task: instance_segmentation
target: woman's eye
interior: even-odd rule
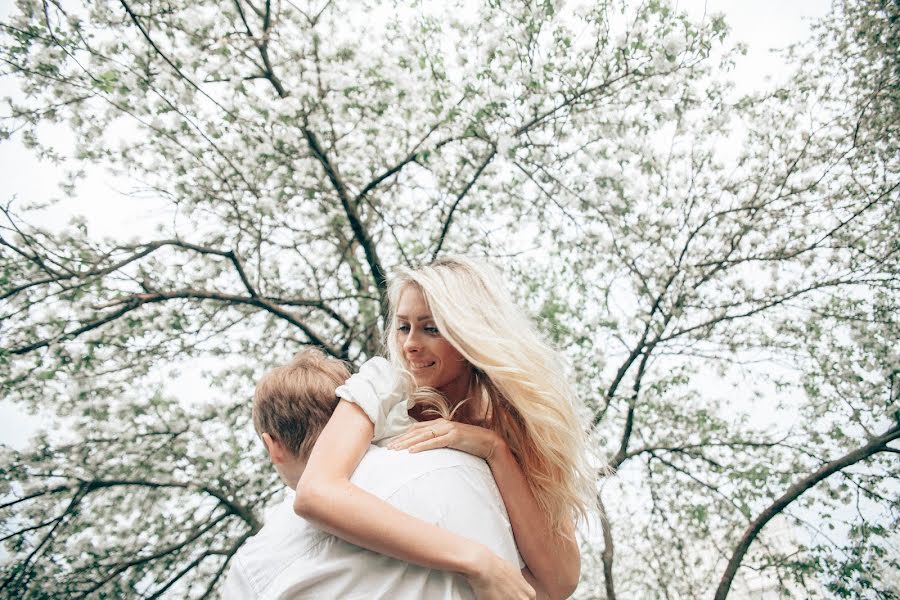
[[[410,330],[410,326],[407,324],[402,324],[398,326],[398,331],[404,332],[408,332]]]
[[[439,333],[439,331],[437,327],[433,326],[427,326],[423,329],[428,333],[434,335],[440,334]]]

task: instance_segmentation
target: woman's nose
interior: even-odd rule
[[[410,332],[406,337],[402,345],[405,352],[414,352],[420,350],[421,346],[418,335]]]

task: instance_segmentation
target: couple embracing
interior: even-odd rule
[[[575,521],[585,516],[594,491],[582,427],[576,415],[574,391],[560,359],[509,295],[499,275],[482,263],[454,256],[396,273],[389,285],[390,317],[385,337],[388,359],[372,358],[351,377],[345,365],[314,350],[303,351],[288,364],[266,373],[257,386],[253,406],[253,422],[282,481],[296,492],[267,514],[265,526],[236,553],[222,595],[228,600],[267,598],[427,598],[566,598],[576,589],[580,571],[580,556],[575,537]]]

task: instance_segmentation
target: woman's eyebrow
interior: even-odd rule
[[[417,317],[416,321],[422,321],[430,319],[432,319],[432,315],[424,315]],[[397,317],[398,319],[407,321],[410,320],[408,316],[398,314]]]

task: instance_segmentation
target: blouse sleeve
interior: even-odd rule
[[[383,357],[374,357],[363,364],[357,373],[353,375],[342,385],[337,388],[336,395],[340,398],[358,405],[374,424],[373,443],[398,435],[406,431],[412,422],[408,414],[408,399],[401,381],[391,364]]]

